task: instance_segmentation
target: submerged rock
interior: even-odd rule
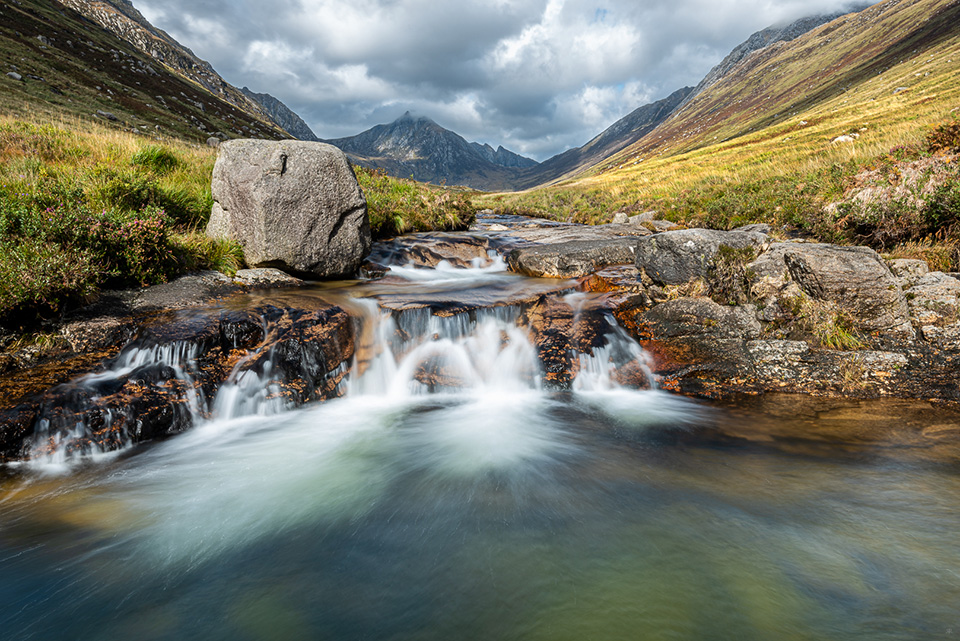
[[[321,143],[294,141],[232,140],[220,145],[212,183],[214,204],[207,230],[209,237],[237,239],[243,246],[247,262],[255,267],[275,267],[295,275],[318,279],[349,277],[356,273],[371,247],[371,235],[365,200],[355,176],[343,152],[333,146]]]

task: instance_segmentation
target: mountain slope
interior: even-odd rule
[[[528,188],[548,183],[574,174],[599,163],[622,149],[639,140],[667,118],[690,93],[693,89],[686,87],[675,92],[666,98],[641,107],[616,122],[582,147],[574,148],[548,159],[532,170],[524,174],[513,184],[518,188]]]
[[[294,112],[281,101],[270,94],[254,92],[244,86],[241,90],[245,96],[254,101],[266,111],[273,121],[294,137],[300,140],[309,141],[315,141],[319,140],[307,124]]]
[[[103,123],[149,135],[167,135],[201,142],[214,135],[225,137],[250,136],[279,138],[287,136],[279,128],[211,93],[196,83],[173,72],[129,43],[80,14],[52,0],[20,0],[15,4],[3,4],[0,13],[0,70],[10,75],[0,76],[0,112],[35,121],[39,119],[62,119],[65,115],[83,119],[96,118]]]
[[[955,0],[888,0],[858,13],[845,15],[789,42],[778,42],[752,53],[733,66],[648,135],[603,166],[607,167],[656,155],[675,154],[743,136],[776,125],[798,121],[799,116],[823,118],[822,106],[844,97],[842,104],[867,104],[891,96],[885,92],[897,91],[898,99],[887,105],[886,112],[908,113],[911,103],[930,101],[936,88],[917,68],[925,62],[923,52],[936,50],[960,38],[960,3]]]
[[[201,59],[166,33],[148,22],[129,0],[58,0],[64,5],[87,17],[183,77],[194,82],[219,98],[263,120],[272,121],[267,111],[258,103],[250,99],[239,90],[228,83],[217,73],[209,63]]]
[[[704,78],[693,90],[683,102],[681,107],[716,83],[733,70],[736,65],[754,52],[778,42],[789,42],[818,27],[849,13],[855,13],[868,7],[870,3],[865,3],[848,11],[805,17],[795,21],[785,26],[772,26],[754,33],[746,40],[731,51],[719,64],[712,68]]]
[[[464,185],[479,189],[491,190],[509,188],[518,172],[514,166],[505,166],[489,161],[482,146],[470,143],[457,134],[442,127],[426,117],[414,117],[408,112],[390,124],[378,125],[355,136],[324,141],[340,148],[359,164],[370,167],[381,168],[391,175],[437,184]],[[512,163],[530,161],[505,150],[498,154],[494,151],[490,157]]]

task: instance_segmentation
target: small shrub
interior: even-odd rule
[[[710,287],[704,279],[697,278],[687,282],[677,285],[668,285],[663,288],[664,295],[666,300],[675,300],[681,298],[696,298],[708,296],[710,292]]]
[[[100,165],[86,176],[84,190],[90,205],[95,208],[104,209],[137,210],[157,203],[158,190],[155,179],[138,171],[126,169],[115,169]]]
[[[84,301],[95,292],[100,275],[100,268],[88,252],[78,251],[52,243],[34,239],[0,241],[0,324],[8,326],[20,326],[38,316],[50,316],[62,310],[65,305]]]
[[[926,136],[926,145],[928,152],[932,153],[945,152],[960,152],[960,122],[955,121],[941,124],[933,128]]]
[[[213,204],[212,194],[209,188],[200,190],[193,189],[180,185],[169,185],[159,184],[154,199],[156,205],[164,209],[174,224],[182,228],[193,228],[205,225],[208,221]]]
[[[721,245],[708,270],[709,293],[711,298],[720,304],[739,305],[748,302],[751,283],[755,276],[746,266],[756,258],[756,250],[752,247],[735,248],[725,245]]]
[[[834,302],[817,300],[802,296],[799,306],[798,323],[800,327],[811,334],[818,345],[824,348],[836,350],[857,350],[867,348],[866,344],[858,335],[854,327],[854,320],[851,315]]]
[[[919,259],[926,261],[930,269],[934,271],[952,272],[960,271],[960,239],[952,236],[944,230],[934,235],[915,241],[907,241],[896,246],[885,255],[892,259],[903,258]]]
[[[171,244],[183,271],[195,271],[207,269],[212,269],[233,276],[244,265],[244,258],[242,246],[238,242],[230,240],[212,239],[201,233],[178,234],[171,237]]]
[[[412,181],[389,177],[381,169],[373,170],[358,166],[354,168],[366,198],[372,233],[375,238],[384,238],[415,231],[449,231],[466,229],[475,217],[476,209],[471,200],[468,193],[433,187]]]

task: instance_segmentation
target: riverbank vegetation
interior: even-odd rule
[[[37,124],[5,117],[0,120],[0,321],[9,326],[60,313],[64,308],[90,300],[101,288],[157,284],[191,267],[235,271],[239,263],[237,250],[228,243],[210,243],[199,240],[212,203],[209,178],[215,156],[208,150],[171,140],[160,143],[106,128],[73,125],[78,123]]]
[[[212,268],[231,275],[244,264],[242,249],[235,242],[210,240],[203,234],[212,206],[210,179],[217,152],[213,149],[173,139],[156,140],[85,122],[64,120],[54,123],[40,124],[0,116],[0,325],[17,328],[41,318],[50,318],[93,299],[101,289],[158,284],[186,272]],[[380,172],[356,168],[368,202],[374,237],[383,237],[411,231],[463,229],[473,220],[474,208],[468,193],[451,191],[387,177]]]
[[[425,231],[450,231],[466,229],[475,218],[476,209],[470,192],[441,188],[409,180],[390,177],[381,170],[355,166],[355,172],[366,198],[373,238],[387,238],[405,233]]]

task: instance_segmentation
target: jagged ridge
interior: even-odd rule
[[[276,123],[295,138],[306,141],[318,141],[319,139],[301,117],[286,106],[282,101],[267,93],[257,93],[244,86],[241,90],[243,94],[260,105]]]
[[[381,168],[393,175],[437,184],[464,185],[480,189],[508,189],[516,177],[518,163],[535,162],[501,148],[490,156],[495,159],[500,158],[512,164],[505,166],[488,159],[482,145],[468,142],[457,134],[442,127],[427,117],[416,117],[408,112],[390,124],[378,125],[355,136],[325,141],[340,148],[356,162],[365,166]]]

